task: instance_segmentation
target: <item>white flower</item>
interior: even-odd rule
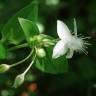
[[[72,58],[74,51],[78,52],[83,51],[86,55],[87,53],[86,49],[85,51],[86,45],[90,45],[89,44],[87,41],[83,40],[90,37],[82,37],[84,36],[78,37],[77,34],[77,28],[75,18],[74,21],[74,35],[72,35],[69,29],[66,24],[59,20],[57,20],[57,33],[60,39],[60,41],[58,41],[53,50],[53,53],[52,58],[57,58],[63,55],[66,55],[66,58]]]

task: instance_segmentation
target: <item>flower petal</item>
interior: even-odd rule
[[[76,19],[74,17],[74,31],[76,38],[77,36],[77,28]]]
[[[67,52],[67,48],[66,43],[65,44],[62,40],[58,42],[55,46],[53,50],[53,53],[52,58],[57,58],[63,55]]]
[[[57,33],[60,39],[66,40],[65,39],[67,40],[70,39],[71,35],[72,36],[69,29],[66,24],[59,20],[57,20]]]
[[[69,50],[66,55],[66,58],[70,59],[71,58],[72,58],[74,51],[70,49]]]

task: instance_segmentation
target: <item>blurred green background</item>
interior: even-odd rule
[[[58,75],[47,74],[40,71],[33,66],[31,70],[32,71],[29,71],[26,77],[25,83],[23,85],[16,89],[12,88],[12,85],[14,81],[15,76],[18,74],[22,73],[22,71],[26,68],[30,61],[30,60],[26,62],[26,64],[18,66],[12,69],[6,73],[4,74],[0,74],[0,96],[96,96],[96,0],[37,0],[39,4],[39,17],[38,22],[39,22],[43,25],[44,29],[44,33],[52,36],[57,37],[56,27],[56,23],[57,19],[59,19],[63,21],[68,25],[71,30],[73,30],[73,18],[76,18],[78,29],[78,34],[82,34],[85,36],[90,36],[91,38],[92,39],[88,40],[92,45],[87,48],[89,49],[87,49],[89,53],[88,55],[75,53],[72,59],[68,60],[69,64],[69,69],[66,73]],[[2,29],[2,28],[7,21],[18,11],[22,8],[29,4],[33,0],[0,0],[0,29]],[[0,63],[12,63],[20,60],[24,57],[29,53],[29,49],[25,48],[22,49],[14,52],[10,52],[9,56],[8,56],[7,60],[0,60]]]

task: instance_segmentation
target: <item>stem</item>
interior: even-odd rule
[[[29,44],[25,43],[24,44],[16,46],[13,47],[8,49],[8,51],[12,51],[17,49],[27,47],[28,45]]]
[[[12,67],[16,66],[24,62],[28,59],[29,59],[32,54],[33,54],[33,49],[28,56],[22,60],[16,63],[14,63],[11,65],[9,66]]]
[[[31,67],[33,64],[35,60],[36,56],[36,53],[32,61],[28,67],[24,72],[23,74],[25,75]]]

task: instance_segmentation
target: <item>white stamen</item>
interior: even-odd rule
[[[84,37],[83,35],[82,39],[91,39],[91,37]]]
[[[84,54],[85,53],[86,56],[88,53],[83,47],[81,50]]]

